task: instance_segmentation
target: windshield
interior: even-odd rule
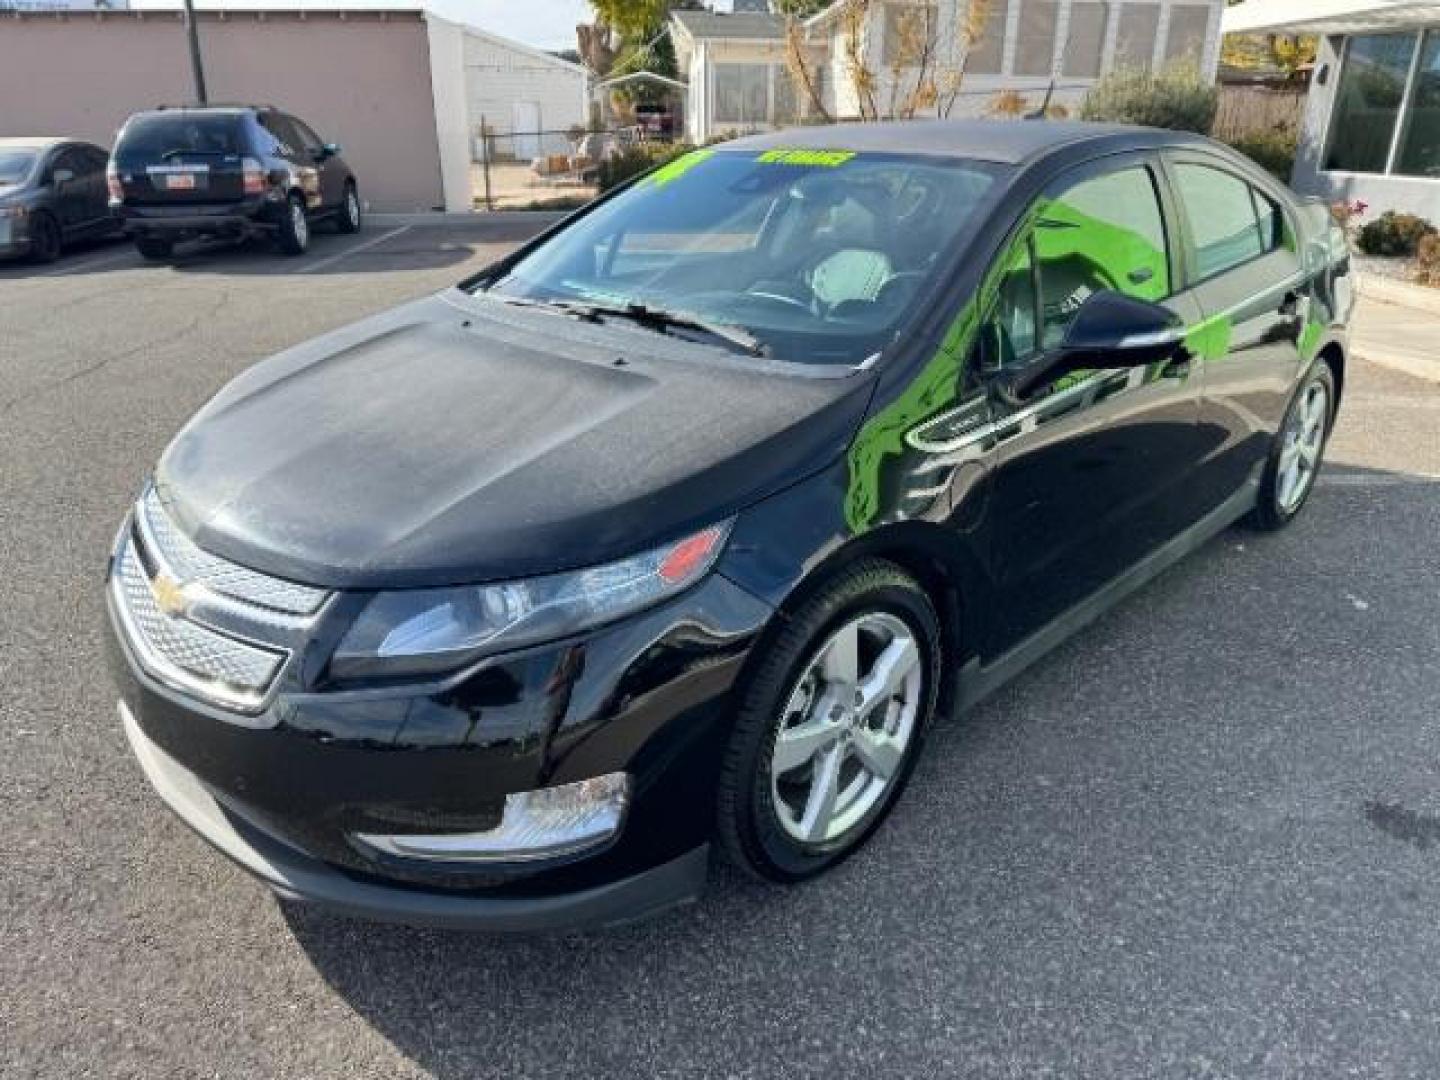
[[[659,169],[521,259],[487,288],[493,296],[533,302],[624,308],[633,305],[743,329],[776,359],[823,364],[858,364],[888,344],[957,245],[986,212],[999,168],[986,163],[900,155],[807,150],[738,151],[707,149],[692,152]]]
[[[240,156],[243,152],[242,131],[239,116],[235,114],[193,114],[178,113],[171,115],[154,115],[135,118],[126,125],[117,143],[115,154],[117,160],[147,163],[158,163],[168,158]]]
[[[0,149],[0,187],[8,187],[23,184],[31,172],[38,154],[32,150]]]

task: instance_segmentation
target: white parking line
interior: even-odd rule
[[[343,251],[301,268],[295,272],[302,274],[315,272],[333,265],[350,256],[375,247],[409,230],[411,225],[403,225],[364,242],[351,247]]]
[[[136,261],[139,257],[132,247],[123,251],[88,260],[68,262],[49,270],[29,276],[38,277],[51,277],[78,274],[128,261]]]
[[[1425,474],[1368,474],[1346,473],[1322,473],[1316,480],[1317,485],[1343,487],[1384,487],[1440,484],[1440,476]]]

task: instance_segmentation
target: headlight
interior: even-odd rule
[[[331,660],[331,674],[338,679],[438,673],[454,669],[482,655],[559,638],[629,615],[677,594],[699,581],[713,567],[732,525],[728,521],[640,555],[589,569],[488,585],[379,593],[362,611],[337,648]]]
[[[26,217],[28,212],[28,208],[24,206],[0,206],[0,219],[7,218],[17,219]]]

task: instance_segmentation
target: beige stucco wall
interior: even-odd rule
[[[372,210],[424,210],[444,204],[426,26],[419,13],[364,14],[228,13],[201,13],[199,28],[211,101],[265,102],[293,112],[311,124],[323,139],[340,143]],[[133,111],[192,98],[185,30],[179,14],[118,12],[102,14],[0,16],[0,135],[54,134],[90,139],[108,148],[121,122]]]

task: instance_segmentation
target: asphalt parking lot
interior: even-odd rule
[[[1323,481],[1301,521],[1275,537],[1231,531],[1145,589],[967,717],[938,730],[902,807],[868,850],[825,879],[794,890],[764,889],[719,870],[704,901],[646,924],[597,935],[510,940],[367,925],[282,906],[173,819],[130,762],[101,660],[103,557],[128,500],[174,430],[231,375],[276,349],[456,280],[536,228],[532,219],[441,226],[374,223],[357,237],[322,236],[302,259],[216,245],[187,252],[172,266],[146,265],[125,245],[93,248],[46,268],[0,267],[0,665],[0,805],[0,1074],[31,1077],[682,1076],[1293,1077],[1438,1075],[1440,1044],[1440,386],[1357,361]]]

